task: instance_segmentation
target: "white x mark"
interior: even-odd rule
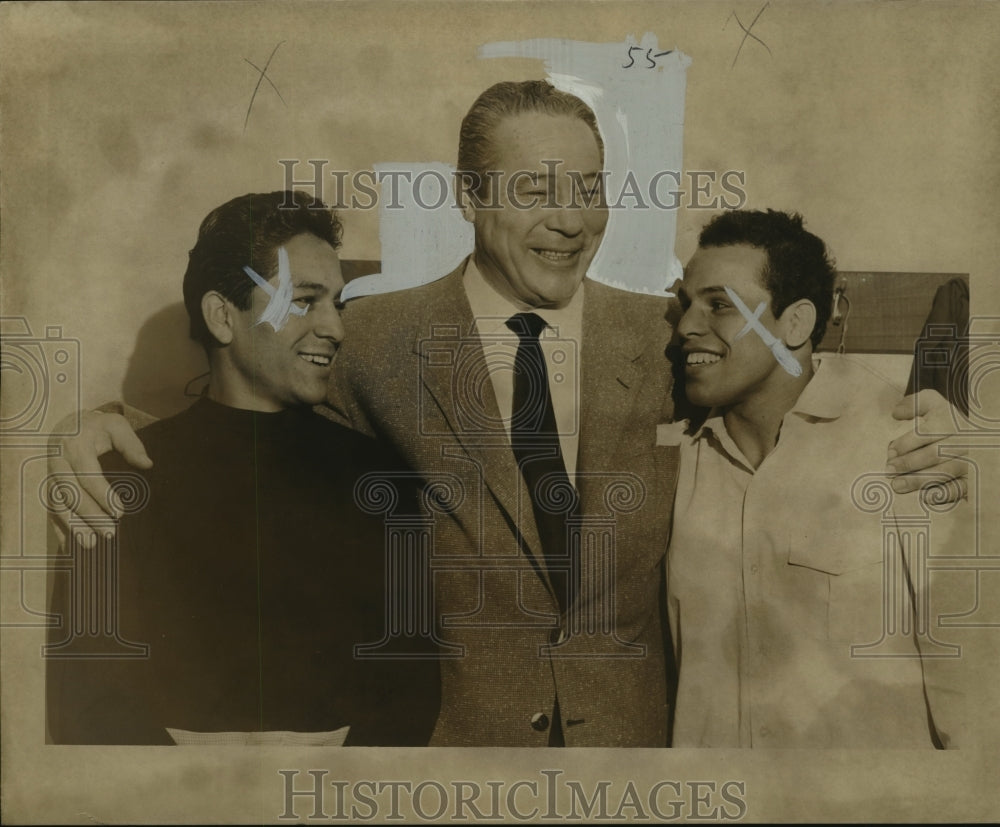
[[[734,338],[734,343],[752,330],[758,334],[763,342],[771,351],[780,365],[791,375],[795,377],[802,375],[802,366],[794,357],[782,341],[773,335],[759,320],[768,303],[763,301],[757,306],[756,311],[752,313],[747,306],[735,292],[728,286],[724,286],[725,291],[746,321],[745,325]]]
[[[257,325],[268,322],[277,333],[287,322],[289,314],[304,316],[309,308],[294,306],[293,301],[293,288],[287,251],[283,246],[278,248],[278,288],[274,287],[247,265],[243,268],[247,275],[270,296],[269,303],[257,321]]]

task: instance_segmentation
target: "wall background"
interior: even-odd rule
[[[282,158],[329,159],[328,169],[360,170],[391,161],[454,161],[459,120],[479,91],[499,79],[543,76],[540,61],[475,58],[480,43],[545,36],[609,42],[654,31],[663,49],[677,47],[689,55],[684,153],[686,170],[745,170],[748,207],[796,208],[831,246],[843,270],[970,272],[975,291],[996,276],[1000,114],[991,54],[998,38],[996,6],[971,3],[780,3],[768,5],[752,30],[771,50],[748,38],[733,66],[743,34],[732,12],[748,27],[763,3],[552,4],[346,3],[134,5],[8,6],[3,83],[4,312],[25,315],[35,331],[54,324],[81,341],[82,402],[90,407],[110,398],[157,405],[156,390],[178,395],[201,357],[177,329],[180,283],[200,219],[213,207],[239,193],[283,188]],[[379,259],[377,210],[347,212],[343,258]],[[676,252],[683,263],[694,249],[698,230],[710,212],[680,209]],[[244,133],[244,117],[259,74],[244,59],[261,66],[281,40],[268,72],[287,105],[262,82]],[[129,366],[138,338],[140,363],[155,353],[161,365],[155,373]]]
[[[25,317],[37,337],[52,325],[80,343],[79,388],[52,400],[52,414],[122,398],[158,413],[177,408],[185,383],[199,371],[199,353],[185,338],[179,286],[198,224],[208,210],[238,193],[279,189],[285,184],[278,158],[329,158],[331,168],[358,170],[393,161],[454,161],[459,120],[477,94],[495,81],[542,76],[536,60],[476,60],[480,43],[541,37],[612,42],[649,31],[689,55],[684,158],[686,170],[745,170],[748,206],[796,209],[829,242],[843,270],[970,272],[974,311],[1000,316],[997,279],[1000,172],[1000,98],[996,93],[1000,5],[975,2],[771,2],[751,30],[770,50],[748,37],[733,65],[743,34],[732,12],[748,27],[764,2],[440,2],[5,4],[0,10],[0,91],[2,171],[0,257],[3,315]],[[43,748],[39,628],[3,628],[3,779],[5,816],[12,821],[274,821],[284,806],[278,767],[329,767],[333,778],[538,778],[539,768],[557,764],[574,778],[659,779],[744,779],[751,820],[818,818],[983,820],[998,814],[998,755],[940,756],[817,753],[804,756],[660,753],[517,755],[487,749],[457,752],[355,751],[348,757],[326,751]],[[4,453],[5,550],[44,537],[44,516],[30,525],[11,518],[24,468]],[[347,213],[343,258],[379,258],[377,212]],[[677,256],[685,262],[709,213],[684,209],[678,216]],[[39,585],[4,578],[5,608],[39,604]],[[259,74],[243,60],[262,66],[278,41],[284,41],[267,71],[287,105],[263,82],[244,133],[244,117]]]

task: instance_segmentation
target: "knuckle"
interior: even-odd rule
[[[905,474],[912,470],[912,464],[911,455],[906,455],[895,458],[892,463],[898,473]]]
[[[916,452],[920,459],[924,462],[932,464],[936,464],[943,461],[938,449],[939,447],[937,443],[932,443],[922,447],[918,452]]]
[[[890,448],[896,451],[897,457],[903,457],[911,450],[911,446],[906,437],[900,437],[890,443]]]

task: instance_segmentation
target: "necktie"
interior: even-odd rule
[[[519,338],[514,367],[514,384],[510,433],[513,451],[527,486],[548,572],[561,612],[565,612],[575,597],[579,587],[579,564],[573,559],[567,536],[567,514],[575,508],[576,493],[569,483],[559,441],[545,363],[539,337],[547,323],[535,313],[519,313],[507,320],[507,325]]]

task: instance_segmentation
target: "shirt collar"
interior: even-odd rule
[[[845,392],[845,383],[849,381],[845,375],[845,364],[842,360],[832,356],[825,356],[821,359],[813,357],[814,375],[804,389],[790,412],[805,417],[827,420],[836,420],[843,414],[848,396]]]
[[[490,285],[475,264],[474,257],[470,255],[463,276],[463,283],[480,335],[510,334],[505,322],[512,316],[524,311]],[[568,303],[560,308],[535,308],[531,310],[545,320],[549,327],[559,331],[560,338],[565,338],[581,328],[584,297],[584,290],[582,284]]]
[[[843,362],[835,358],[825,357],[821,359],[813,357],[814,374],[787,415],[795,414],[803,418],[830,420],[836,420],[844,413],[845,405],[844,382],[848,381],[844,374]],[[722,409],[713,408],[705,421],[691,436],[696,440],[701,438],[707,433],[713,433],[719,436],[726,433]]]

